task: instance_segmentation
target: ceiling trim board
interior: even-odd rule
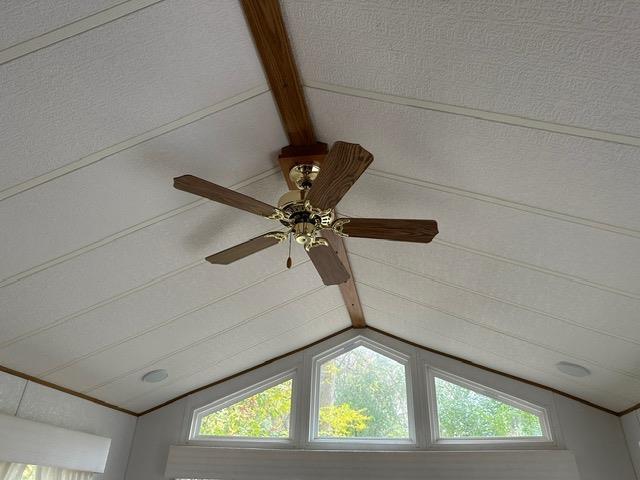
[[[243,355],[247,352],[266,343],[305,327],[309,324],[314,322],[323,317],[339,309],[346,308],[344,305],[340,304],[312,317],[312,318],[303,323],[287,329],[275,335],[262,340],[254,344],[223,359],[218,360],[195,371],[182,376],[173,381],[163,385],[158,386],[158,388],[145,393],[136,395],[123,401],[122,404],[125,405],[146,396],[148,394],[173,383],[176,381],[185,379],[226,362],[236,357]],[[344,327],[347,329],[354,328],[352,327]]]
[[[82,390],[83,392],[88,393],[115,382],[137,372],[143,371],[151,367],[161,360],[165,360],[172,357],[193,347],[199,345],[242,326],[252,322],[267,314],[271,313],[316,293],[326,288],[326,285],[321,285],[280,303],[250,317],[244,319],[222,330],[216,332],[164,355],[156,358],[140,367],[135,368],[111,378],[104,382],[92,386]]]
[[[465,316],[436,306],[425,303],[415,299],[363,281],[358,281],[358,283],[378,291],[425,308],[436,311],[463,321],[494,333],[500,335],[506,336],[516,340],[530,344],[542,349],[559,354],[565,357],[577,360],[613,373],[638,381],[640,381],[640,377],[632,373],[608,367],[589,359],[559,350],[555,348],[536,341],[530,340],[510,332],[501,329],[495,328]]]
[[[562,221],[605,231],[616,234],[628,236],[636,238],[640,238],[640,230],[630,228],[601,222],[556,211],[533,206],[485,194],[475,192],[420,179],[412,178],[388,172],[384,172],[376,169],[369,169],[366,173],[370,175],[395,181],[400,183],[413,185],[454,195],[500,206],[514,209],[528,213],[539,215]]]
[[[209,301],[205,303],[189,309],[145,330],[121,339],[113,343],[100,348],[84,355],[40,373],[38,375],[42,377],[46,377],[58,371],[62,370],[110,349],[134,339],[152,332],[170,324],[178,320],[240,293],[253,287],[269,279],[288,271],[288,269],[282,269],[258,279],[247,285]],[[310,260],[306,260],[295,265],[292,269],[304,264]],[[196,265],[208,264],[203,260]]]
[[[288,352],[268,360],[262,363],[208,384],[202,386],[180,395],[142,412],[136,415],[140,416],[148,414],[152,412],[186,397],[206,389],[210,388],[248,373],[290,356],[300,352],[348,331],[353,329],[353,327],[349,326],[311,343]]]
[[[253,371],[323,342],[355,328],[349,326],[311,343],[266,361],[260,364],[211,383],[202,386],[180,395],[144,411],[137,413],[84,394],[0,365],[0,371],[19,377],[92,402],[102,406],[134,416],[140,416],[145,415],[193,394]],[[429,347],[424,346],[369,325],[366,328],[407,344],[463,363],[471,366],[557,394],[618,417],[625,415],[640,408],[640,403],[619,412],[614,411],[581,398],[548,386],[503,372]]]
[[[149,281],[108,298],[75,312],[60,318],[52,322],[0,343],[0,349],[5,348],[13,344],[63,324],[73,319],[110,304],[135,293],[142,291],[154,285],[205,263],[204,259],[176,269],[154,278]],[[54,370],[40,373],[41,376],[46,376]]]
[[[63,166],[10,187],[0,190],[0,201],[6,199],[95,163],[108,157],[185,126],[263,94],[270,90],[266,84],[263,84],[217,103],[211,106],[196,111],[170,122],[93,153]]]
[[[305,87],[343,95],[365,98],[371,100],[458,115],[498,123],[528,128],[550,132],[633,146],[640,146],[640,137],[603,131],[527,118],[515,115],[500,113],[412,98],[380,93],[368,90],[342,86],[318,81],[308,80],[304,82]]]
[[[100,26],[111,22],[160,2],[161,0],[128,0],[111,7],[62,26],[53,30],[27,40],[12,45],[4,49],[0,50],[0,65],[1,65],[59,42]]]
[[[422,345],[395,335],[375,327],[367,326],[368,329],[417,348],[423,349],[432,353],[440,355],[480,369],[486,371],[514,380],[539,388],[549,391],[597,409],[615,416],[619,416],[619,413],[607,408],[573,395],[542,384],[513,375],[509,374],[505,372],[481,365],[469,360]]]
[[[7,278],[0,281],[0,288],[13,284],[29,276],[51,267],[108,244],[114,241],[182,213],[211,201],[205,198],[201,198],[185,205],[156,216],[108,236],[102,239],[84,246],[77,249]],[[274,167],[259,174],[237,183],[228,188],[235,190],[245,187],[276,174],[280,171],[278,167]]]
[[[617,335],[591,327],[576,322],[576,321],[547,312],[542,310],[481,292],[425,273],[413,270],[390,263],[378,258],[368,256],[354,252],[350,252],[351,255],[392,268],[396,270],[420,277],[448,287],[457,289],[501,303],[508,305],[565,323],[574,327],[581,328],[595,333],[640,346],[640,342],[632,339]]]
[[[617,415],[621,417],[622,416],[626,415],[640,409],[640,403],[636,403],[638,404],[633,405],[625,410],[622,411],[617,413]]]
[[[124,408],[112,404],[73,390],[67,388],[41,379],[31,375],[0,365],[0,371],[49,388],[77,397],[108,408],[134,416],[139,416],[139,414]]]
[[[305,100],[304,93],[282,15],[279,0],[240,0],[257,51],[259,55],[275,101],[278,107],[283,126],[291,145],[297,146],[312,145],[316,143],[313,127]]]

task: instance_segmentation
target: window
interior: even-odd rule
[[[291,436],[293,378],[290,374],[272,379],[217,402],[197,410],[192,427],[191,439],[211,439],[215,438],[232,439],[288,440]]]
[[[548,425],[544,409],[499,392],[438,371],[431,376],[435,402],[433,402],[432,422],[438,441],[550,441]]]
[[[314,394],[311,433],[312,440],[391,441],[413,442],[410,427],[410,412],[408,398],[408,374],[407,359],[399,355],[361,339],[314,360]]]

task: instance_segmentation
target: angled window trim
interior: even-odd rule
[[[293,445],[296,428],[297,393],[298,389],[298,368],[293,368],[242,389],[192,411],[188,440],[191,443],[196,443],[236,445],[241,444],[246,447],[256,444],[283,445]],[[203,419],[208,415],[228,407],[285,382],[292,380],[291,393],[291,405],[289,417],[289,435],[285,437],[258,437],[201,435],[199,432]]]
[[[549,418],[549,413],[546,408],[505,393],[495,389],[469,380],[425,364],[427,373],[428,405],[431,436],[430,446],[449,446],[474,444],[479,445],[509,445],[546,447],[555,445]],[[531,413],[539,418],[542,432],[542,436],[503,437],[482,437],[440,438],[437,397],[436,392],[435,377],[445,381],[516,408]]]
[[[417,446],[413,398],[413,382],[411,368],[411,355],[400,352],[367,337],[361,334],[313,356],[311,360],[310,401],[307,446],[321,448],[352,449],[356,447],[360,449],[368,449],[380,447],[393,449]],[[318,436],[319,402],[321,367],[324,363],[362,346],[393,360],[404,366],[407,406],[408,430],[409,434],[408,438],[364,438],[352,437],[338,438],[334,437],[328,438]]]

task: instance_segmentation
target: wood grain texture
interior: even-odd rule
[[[350,277],[347,281],[339,285],[340,290],[346,307],[348,311],[352,324],[353,328],[364,328],[366,325],[364,314],[357,290],[343,238],[339,237],[329,230],[322,232],[323,237],[327,239],[336,252],[339,258]]]
[[[329,152],[321,170],[312,187],[307,198],[314,207],[324,209],[334,208],[352,186],[373,161],[373,155],[358,144],[342,142],[336,142]]]
[[[351,237],[379,239],[408,242],[427,243],[431,241],[438,233],[437,222],[432,220],[390,219],[358,218],[353,218],[343,226],[343,232]]]
[[[340,260],[336,251],[330,246],[317,246],[310,249],[308,252],[309,257],[320,275],[325,285],[338,285],[347,281],[351,277]]]
[[[271,237],[259,236],[240,244],[206,257],[206,261],[207,261],[213,264],[219,264],[226,265],[280,243],[277,239]]]
[[[207,198],[211,200],[231,206],[260,216],[267,217],[275,212],[275,207],[248,196],[227,188],[212,183],[200,178],[190,175],[185,175],[174,178],[174,187],[180,190]]]
[[[298,73],[289,41],[278,0],[241,0],[242,6],[276,103],[278,107],[283,124],[291,145],[310,145],[315,143],[315,136],[305,100],[301,82]]]

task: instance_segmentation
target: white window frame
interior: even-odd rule
[[[547,409],[487,386],[473,382],[469,380],[429,366],[425,364],[427,375],[428,400],[427,405],[429,413],[431,436],[430,446],[454,446],[459,445],[492,446],[508,445],[529,446],[541,448],[555,445]],[[435,381],[436,377],[451,383],[519,409],[534,414],[539,418],[543,435],[534,437],[481,437],[441,438],[439,431],[438,408]]]
[[[192,411],[188,439],[190,443],[198,443],[226,445],[249,447],[257,445],[282,446],[293,446],[296,429],[298,385],[298,369],[294,368],[268,378],[224,397],[212,403],[207,404]],[[223,436],[203,435],[199,434],[202,419],[212,413],[216,412],[287,381],[292,380],[291,401],[291,408],[289,417],[289,434],[287,438],[265,437]]]
[[[312,447],[343,449],[351,449],[355,446],[359,449],[374,449],[382,447],[386,449],[405,448],[417,445],[413,397],[413,384],[411,372],[411,355],[405,354],[379,343],[364,336],[359,335],[338,345],[328,349],[312,357],[311,370],[310,406],[308,422],[308,444]],[[360,346],[364,347],[404,365],[407,405],[408,427],[409,436],[405,438],[329,438],[318,436],[319,392],[321,368],[323,364]]]

